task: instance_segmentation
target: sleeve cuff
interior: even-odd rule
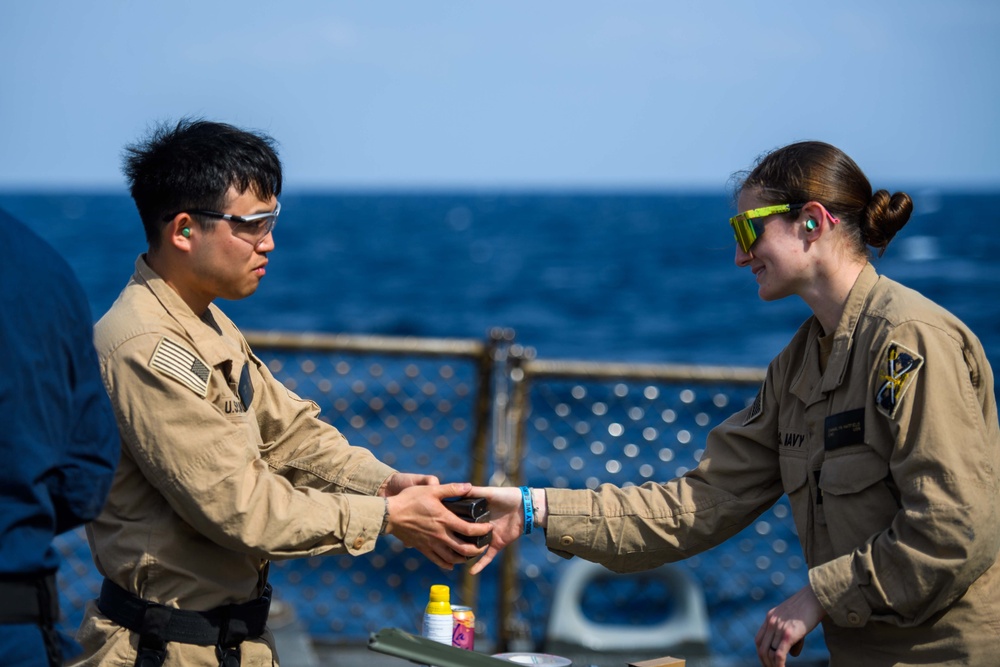
[[[854,578],[851,555],[845,555],[809,570],[809,582],[817,598],[829,616],[831,621],[838,626],[848,628],[857,628],[866,624],[872,613],[871,607],[860,589],[860,585]]]
[[[545,490],[547,502],[547,526],[545,530],[545,542],[548,549],[560,557],[570,558],[590,546],[592,529],[590,498],[586,491],[549,488]]]
[[[375,496],[366,496],[347,494],[346,496],[350,510],[350,516],[344,538],[345,549],[350,555],[355,556],[366,553],[373,550],[380,533],[384,521],[386,504],[384,498]]]

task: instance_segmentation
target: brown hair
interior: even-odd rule
[[[880,257],[896,233],[908,222],[913,209],[911,197],[902,191],[891,195],[884,189],[873,193],[867,177],[853,160],[838,148],[822,142],[809,141],[794,143],[759,157],[750,171],[734,174],[736,196],[748,188],[756,191],[765,203],[773,204],[819,202],[844,225],[844,230],[859,255],[867,255],[866,245],[876,248]]]

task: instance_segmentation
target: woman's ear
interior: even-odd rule
[[[817,229],[824,221],[834,225],[839,223],[840,219],[833,216],[822,203],[814,201],[810,201],[803,206],[800,212],[800,219],[807,221],[811,219],[815,222]]]
[[[815,240],[822,233],[824,224],[828,217],[826,210],[822,205],[817,202],[808,202],[801,209],[796,223],[803,225],[804,229],[810,240]]]

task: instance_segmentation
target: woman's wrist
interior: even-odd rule
[[[523,524],[522,533],[526,535],[532,533],[534,525],[534,518],[533,501],[531,497],[531,489],[525,485],[518,488],[522,498],[522,504]]]
[[[547,497],[545,488],[532,488],[530,491],[533,513],[534,528],[547,529]]]
[[[524,485],[516,489],[520,497],[523,520],[522,534],[526,535],[531,533],[536,528],[545,529],[547,525],[547,497],[545,489],[531,488]]]

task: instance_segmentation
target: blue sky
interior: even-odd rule
[[[729,0],[600,2],[587,0],[477,2],[402,0],[358,2],[227,0],[40,0],[2,3],[0,16],[0,189],[95,187],[124,192],[119,167],[121,148],[154,122],[191,114],[267,131],[279,141],[288,188],[723,188],[729,176],[766,150],[800,139],[822,139],[852,154],[877,187],[931,186],[1000,188],[1000,3],[990,0],[844,0],[834,3]]]

